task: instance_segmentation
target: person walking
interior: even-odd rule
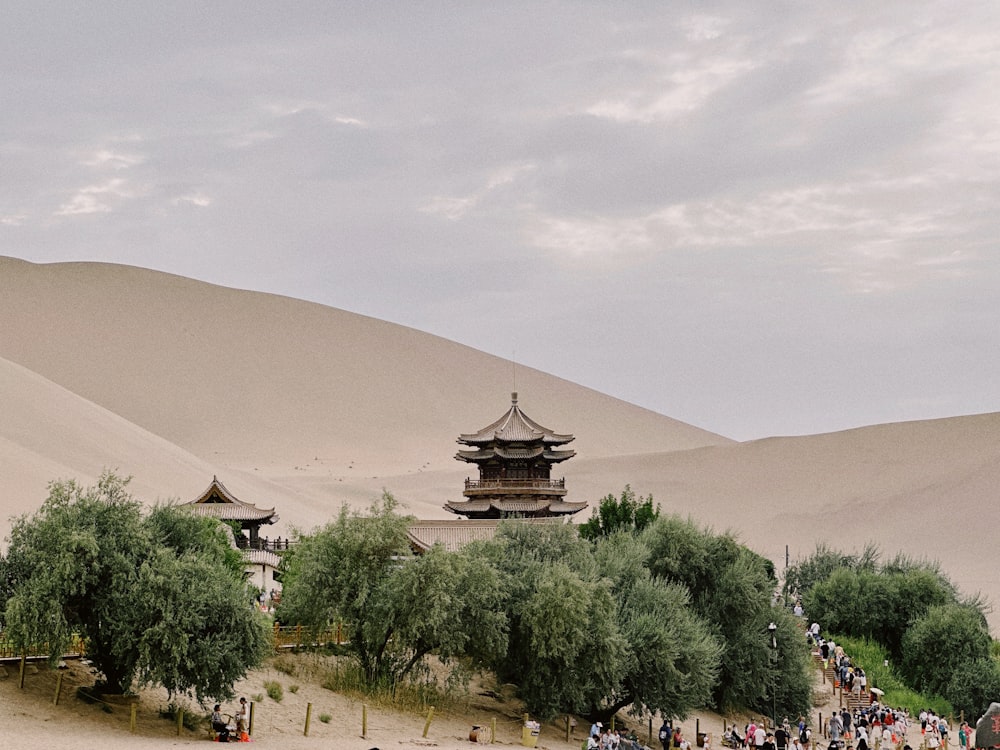
[[[672,728],[667,718],[664,718],[658,733],[658,738],[662,746],[662,750],[669,750],[671,741],[672,732]]]

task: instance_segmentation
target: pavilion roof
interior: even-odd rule
[[[574,450],[557,451],[549,450],[540,445],[527,448],[511,448],[500,445],[494,446],[485,446],[476,450],[459,450],[456,455],[457,459],[469,462],[475,462],[488,461],[495,458],[510,460],[514,459],[525,460],[542,457],[547,461],[553,463],[564,461],[576,455]]]
[[[542,443],[546,445],[562,445],[573,440],[574,436],[570,434],[559,434],[539,424],[525,415],[518,406],[517,392],[512,394],[512,404],[508,411],[499,419],[475,433],[459,435],[458,442],[470,445],[483,445],[493,443]]]
[[[417,552],[427,551],[439,542],[449,551],[456,551],[473,541],[488,540],[494,537],[500,523],[562,523],[561,519],[556,518],[512,519],[443,520],[437,521],[428,520],[416,521],[408,527],[408,536],[411,547]]]
[[[179,505],[199,515],[217,518],[224,520],[247,521],[272,524],[279,519],[274,509],[258,509],[256,505],[239,500],[218,480],[217,476],[213,476],[212,484],[195,500]]]
[[[488,498],[446,502],[444,508],[449,511],[460,515],[496,513],[504,514],[511,513],[524,513],[533,514],[545,511],[554,515],[571,515],[588,506],[587,502],[572,502],[545,496],[534,499],[526,499]]]

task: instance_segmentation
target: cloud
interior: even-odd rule
[[[116,178],[100,184],[90,185],[80,189],[54,213],[58,216],[67,216],[84,215],[98,213],[108,213],[114,210],[122,201],[137,197],[143,192],[129,187],[124,179]]]
[[[666,121],[689,114],[703,106],[716,94],[758,67],[760,63],[754,60],[720,57],[698,60],[682,55],[676,55],[664,63],[665,71],[660,74],[659,80],[644,87],[634,89],[623,96],[603,99],[585,108],[587,114],[624,123],[632,122],[647,123]]]
[[[517,181],[521,176],[537,169],[537,165],[529,163],[522,163],[503,166],[493,171],[487,178],[482,186],[476,190],[464,196],[454,196],[436,195],[425,201],[420,210],[425,213],[442,216],[448,220],[455,221],[461,219],[471,210],[478,206],[490,196],[500,189],[511,185]]]
[[[964,219],[939,200],[948,189],[928,179],[916,177],[910,179],[861,181],[850,183],[822,183],[766,192],[744,198],[724,197],[670,204],[645,213],[625,216],[538,216],[528,231],[530,244],[576,262],[585,261],[600,265],[613,262],[644,263],[657,256],[742,248],[760,258],[761,263],[778,266],[790,257],[798,265],[838,277],[851,292],[887,292],[923,283],[944,276],[960,278],[977,259],[971,252],[941,252],[940,238],[962,234]],[[923,187],[926,194],[901,206],[893,206],[894,199]]]
[[[88,158],[84,159],[81,163],[87,166],[96,167],[109,167],[116,170],[127,169],[142,164],[145,160],[145,156],[138,154],[133,154],[118,152],[108,149],[100,149],[93,154]]]
[[[201,192],[197,191],[176,197],[171,200],[172,205],[182,205],[186,204],[198,207],[209,207],[213,202],[211,197]]]

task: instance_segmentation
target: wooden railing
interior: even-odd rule
[[[13,643],[6,638],[4,634],[0,633],[0,659],[15,659],[25,656],[29,658],[46,658],[51,654],[47,643],[32,646],[24,650],[16,649]],[[70,645],[64,654],[65,657],[79,657],[85,655],[85,643],[80,637],[74,634],[71,639]]]
[[[283,538],[279,537],[273,540],[266,537],[262,537],[252,540],[242,535],[236,535],[236,541],[237,547],[241,549],[254,549],[278,552],[285,551],[295,544],[293,541],[287,538]]]
[[[340,646],[346,642],[342,624],[333,625],[315,634],[308,628],[301,626],[282,626],[276,623],[272,635],[272,645],[275,650],[335,644]],[[0,660],[8,660],[19,659],[23,656],[34,659],[47,657],[51,654],[47,644],[32,646],[25,650],[16,649],[13,643],[0,632]],[[68,649],[63,653],[63,658],[76,658],[86,656],[85,640],[74,634]]]
[[[557,480],[522,478],[513,479],[509,478],[480,480],[466,478],[465,483],[465,490],[473,489],[514,488],[537,489],[565,489],[565,478]]]
[[[345,642],[342,624],[337,624],[324,629],[314,634],[311,629],[300,625],[294,626],[282,626],[275,622],[273,633],[273,643],[275,650],[282,649],[307,647],[332,644],[341,645]]]

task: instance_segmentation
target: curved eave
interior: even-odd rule
[[[481,450],[471,451],[460,451],[455,454],[455,459],[471,463],[484,463],[494,459],[513,460],[531,460],[539,457],[549,463],[558,463],[569,459],[576,455],[574,450],[558,451],[547,450],[541,446],[533,446],[529,448],[506,448],[499,445]]]
[[[489,511],[492,506],[489,500],[471,501],[448,501],[443,507],[447,510],[453,513],[463,515],[470,513],[480,513]]]
[[[516,394],[512,394],[512,404],[508,411],[496,421],[474,433],[460,435],[457,442],[469,445],[483,445],[495,442],[534,442],[540,440],[546,444],[561,445],[574,439],[573,435],[558,434],[536,422],[522,412],[517,404]]]
[[[578,512],[588,506],[588,502],[569,502],[562,500],[551,500],[542,498],[529,500],[508,500],[493,498],[488,500],[471,500],[463,502],[448,501],[443,507],[452,513],[461,514],[483,513],[494,510],[504,513],[537,513],[543,511],[558,515],[570,515]]]
[[[455,456],[456,459],[472,463],[476,463],[488,461],[496,457],[495,452],[491,449],[487,450],[479,451],[459,451]]]
[[[265,565],[276,569],[280,567],[281,563],[281,557],[272,551],[255,549],[245,549],[241,551],[245,563],[255,565]]]
[[[272,524],[280,519],[273,509],[267,510],[244,504],[214,503],[207,504],[189,505],[180,506],[200,516],[237,521],[255,521],[261,523]]]
[[[589,506],[587,502],[577,502],[555,501],[550,504],[549,509],[553,514],[564,515],[572,515]]]
[[[568,450],[564,451],[546,451],[543,456],[548,462],[556,463],[564,461],[576,455],[574,450]]]

